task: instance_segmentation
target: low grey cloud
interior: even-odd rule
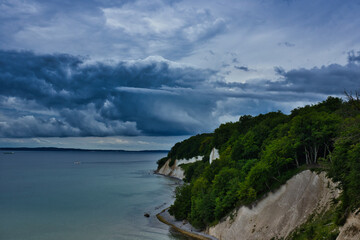
[[[266,84],[266,89],[270,91],[278,91],[282,92],[284,91],[308,93],[319,93],[331,95],[332,94],[340,94],[345,90],[352,90],[360,88],[360,64],[355,64],[353,60],[346,65],[333,64],[326,66],[316,67],[309,69],[304,69],[304,68],[287,71],[279,67],[275,68],[276,73],[282,77],[280,81],[272,82],[268,81]]]
[[[242,66],[234,66],[234,68],[239,70],[247,72],[250,71],[248,67]]]
[[[275,69],[274,70],[277,75],[283,75],[287,72],[284,71],[286,70],[281,67],[277,66],[273,68]]]
[[[356,63],[356,62],[360,63],[360,51],[356,52],[353,50],[349,52],[348,53],[348,62],[351,63]]]
[[[295,47],[295,44],[285,41],[286,42],[279,42],[278,45],[279,46],[291,47]]]
[[[62,54],[37,54],[27,51],[7,51],[1,50],[0,55],[0,137],[14,138],[29,137],[122,136],[171,136],[188,135],[211,131],[224,119],[236,119],[239,115],[249,113],[254,114],[277,110],[289,111],[290,106],[297,106],[301,103],[316,102],[324,99],[328,95],[339,95],[346,89],[351,90],[358,86],[360,75],[360,65],[352,61],[345,65],[334,64],[318,68],[285,70],[279,67],[274,68],[280,78],[278,81],[260,80],[253,81],[249,79],[244,82],[230,82],[223,78],[219,72],[209,69],[203,69],[173,62],[160,57],[150,57],[140,60],[95,62],[85,57]]]
[[[31,52],[0,51],[0,78],[1,86],[0,91],[1,111],[5,118],[0,120],[0,137],[62,136],[159,135],[183,135],[203,131],[213,125],[215,121],[209,121],[204,124],[202,120],[210,117],[212,110],[215,106],[215,100],[210,101],[201,91],[197,93],[186,91],[190,89],[195,90],[201,88],[205,88],[216,72],[211,70],[203,69],[197,69],[168,61],[160,57],[151,57],[143,60],[133,61],[103,63],[99,62],[91,63],[84,58],[65,54],[37,55]],[[35,106],[34,109],[27,109],[31,105]],[[42,108],[42,115],[38,112]]]

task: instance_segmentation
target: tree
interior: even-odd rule
[[[341,131],[340,135],[336,138],[335,147],[333,154],[333,160],[331,166],[330,172],[330,176],[334,178],[335,181],[340,181],[343,189],[342,199],[343,201],[343,209],[344,211],[349,208],[356,208],[360,207],[360,135],[360,115],[352,118],[346,119],[343,123],[341,127]]]
[[[173,214],[177,220],[180,220],[187,219],[189,214],[191,211],[191,185],[189,184],[184,184],[184,185],[177,187],[175,192],[176,194],[176,198],[174,204],[170,207],[169,212],[172,216]]]
[[[355,91],[354,96],[350,90],[350,92],[344,91],[344,93],[346,96],[348,100],[348,103],[353,106],[356,110],[360,111],[360,100],[359,95],[360,95],[358,91]]]
[[[332,139],[336,136],[336,130],[340,121],[340,117],[335,114],[331,114],[324,112],[320,112],[310,111],[308,112],[297,116],[292,119],[290,123],[291,125],[289,133],[289,137],[295,140],[295,147],[302,149],[305,156],[305,160],[306,164],[316,164],[318,159],[320,150],[323,150],[324,156],[325,157],[330,153],[333,143]]]

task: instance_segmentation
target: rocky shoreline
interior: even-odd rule
[[[163,223],[167,224],[175,229],[179,232],[190,237],[202,240],[218,240],[218,239],[194,228],[191,224],[186,221],[177,221],[174,217],[169,214],[168,209],[170,208],[166,208],[156,215],[157,219]],[[178,183],[179,185],[183,184],[183,180],[178,177],[174,176],[171,176],[161,173],[158,170],[153,172],[155,174],[175,179],[179,181]]]
[[[204,240],[218,240],[218,239],[212,236],[208,235],[203,232],[196,229],[189,223],[186,221],[177,221],[174,217],[169,214],[168,209],[164,209],[164,210],[156,215],[157,219],[162,222],[172,227],[183,234],[197,239]]]

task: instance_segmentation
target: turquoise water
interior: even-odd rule
[[[165,207],[172,201],[173,191],[177,184],[176,180],[152,174],[152,170],[156,168],[156,160],[163,157],[166,153],[127,153],[105,152],[41,152],[21,151],[14,154],[0,154],[0,239],[13,240],[95,240],[150,239],[186,239],[156,219],[155,214]],[[143,217],[145,211],[151,214],[150,218]],[[81,162],[81,164],[74,164],[74,162]]]

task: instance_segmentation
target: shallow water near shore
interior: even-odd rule
[[[156,220],[155,214],[159,212],[173,201],[173,192],[178,182],[176,180],[153,174],[157,160],[165,156],[165,153],[134,153],[112,152],[84,152],[20,151],[13,154],[0,154],[0,239],[15,240],[61,240],[65,239],[90,240],[166,239],[189,239]],[[143,217],[145,212],[150,213],[150,218]]]

